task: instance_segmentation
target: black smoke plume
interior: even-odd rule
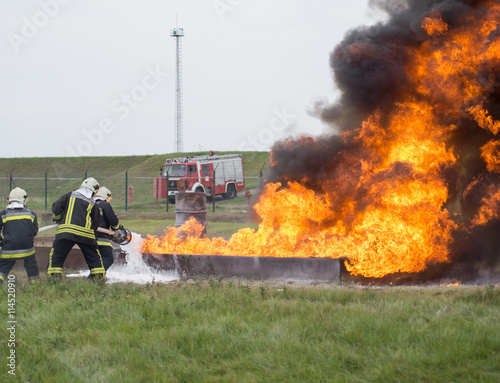
[[[331,130],[319,138],[304,137],[277,142],[272,149],[272,165],[267,175],[267,182],[281,182],[283,186],[292,181],[301,183],[319,193],[329,193],[325,185],[328,180],[347,173],[351,175],[345,193],[354,193],[358,169],[365,154],[358,143],[342,139],[340,134],[353,131],[378,110],[382,117],[381,126],[399,100],[413,90],[406,68],[412,52],[431,37],[421,28],[425,18],[438,13],[450,29],[459,28],[469,18],[482,19],[493,2],[489,0],[370,0],[369,5],[386,14],[386,21],[372,25],[358,27],[347,32],[342,42],[335,47],[331,53],[329,62],[336,87],[341,91],[341,97],[332,105],[317,105],[316,113]],[[442,115],[442,119],[457,125],[448,143],[459,159],[455,167],[441,170],[448,181],[450,199],[445,207],[454,213],[457,224],[472,219],[478,210],[482,199],[491,185],[499,185],[499,174],[488,171],[481,157],[480,148],[495,136],[465,115]],[[457,230],[451,256],[453,261],[449,269],[459,270],[464,278],[477,276],[477,267],[491,267],[500,257],[500,220],[492,220],[488,225],[469,231]],[[494,120],[500,120],[500,62],[475,75],[493,84],[485,96],[484,104]],[[500,26],[487,37],[492,44],[500,44]],[[394,173],[412,173],[402,165],[393,169]],[[362,208],[363,191],[357,190],[359,197],[358,209]]]

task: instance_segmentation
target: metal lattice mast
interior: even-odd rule
[[[171,36],[176,38],[176,77],[175,98],[176,96],[175,105],[175,118],[174,141],[174,152],[183,152],[183,114],[182,91],[182,48],[181,39],[184,35],[183,28],[179,28],[175,27],[171,32]]]

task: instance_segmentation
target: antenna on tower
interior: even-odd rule
[[[183,116],[182,93],[182,52],[181,39],[184,35],[184,31],[183,28],[178,28],[177,13],[176,15],[176,27],[171,32],[171,36],[176,38],[176,83],[175,90],[176,94],[175,101],[175,118],[174,141],[174,152],[183,152]]]

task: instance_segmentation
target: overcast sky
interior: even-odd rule
[[[0,5],[0,123],[3,136],[0,157],[92,156],[160,154],[174,152],[175,88],[175,40],[169,33],[176,25],[176,17],[186,36],[182,39],[183,81],[184,151],[268,150],[274,141],[301,134],[317,135],[329,128],[307,113],[314,101],[320,99],[335,100],[336,92],[328,62],[330,53],[350,28],[375,23],[376,15],[367,6],[368,0],[192,0],[176,1],[154,0],[1,0]]]

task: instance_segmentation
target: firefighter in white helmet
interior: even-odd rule
[[[38,232],[38,226],[37,217],[35,213],[26,207],[26,204],[28,196],[25,190],[17,187],[9,193],[9,203],[5,210],[0,212],[0,244],[1,248],[0,261],[0,283],[4,282],[17,260],[24,260],[24,266],[30,282],[31,283],[39,279],[39,270],[35,256],[34,238]]]
[[[49,263],[47,271],[49,278],[54,279],[59,279],[62,277],[64,261],[75,244],[77,244],[83,253],[85,259],[90,271],[89,279],[99,279],[105,277],[105,272],[101,257],[98,250],[95,234],[95,230],[98,228],[100,218],[98,209],[93,198],[96,193],[99,189],[99,183],[93,178],[88,178],[84,180],[79,189],[65,194],[52,204],[53,220],[59,224],[56,231],[55,238],[49,257]]]
[[[119,220],[110,204],[110,201],[112,197],[112,193],[108,188],[101,186],[95,197],[96,204],[100,212],[100,220],[99,227],[109,230],[115,230],[119,229]],[[104,233],[96,232],[96,237],[99,251],[101,255],[104,267],[106,271],[114,262],[112,250],[113,249],[110,236]]]

